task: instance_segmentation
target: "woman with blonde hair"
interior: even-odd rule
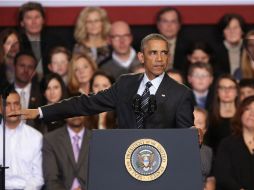
[[[69,77],[68,75],[69,80],[68,87],[70,94],[79,94],[79,93],[88,95],[90,92],[90,81],[94,73],[97,69],[97,65],[96,64],[90,57],[85,54],[74,54],[71,60],[69,67]]]
[[[88,7],[83,9],[80,13],[78,19],[77,17],[76,27],[74,33],[75,40],[77,41],[74,48],[73,52],[76,53],[85,53],[92,57],[94,61],[98,64],[99,64],[104,60],[110,55],[110,51],[109,46],[107,42],[107,38],[110,28],[110,23],[108,18],[107,13],[104,9],[97,7]]]
[[[241,60],[241,64],[240,68],[236,71],[234,75],[236,79],[241,80],[239,79],[246,78],[254,78],[254,62],[248,53],[246,49],[244,49],[243,52]],[[254,44],[254,30],[250,30],[247,34],[245,38],[247,40],[252,40],[253,46]]]

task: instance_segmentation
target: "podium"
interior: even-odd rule
[[[198,140],[198,132],[194,129],[114,129],[108,130],[93,130],[92,137],[90,142],[89,157],[88,180],[87,189],[90,190],[172,190],[188,190],[202,190],[202,181],[200,161],[200,156]],[[156,179],[148,181],[142,181],[133,177],[127,169],[126,162],[126,156],[134,155],[137,147],[132,148],[133,142],[140,142],[139,139],[151,139],[159,143],[165,150],[167,158],[167,164],[162,174]],[[153,153],[153,159],[149,158],[143,160],[155,160]],[[133,151],[133,154],[128,154],[128,150]],[[159,156],[163,155],[160,151],[157,155]],[[133,165],[135,167],[135,163],[140,161],[135,161]],[[135,143],[139,145],[143,143]],[[148,174],[144,174],[145,178]],[[159,163],[158,161],[154,162]]]

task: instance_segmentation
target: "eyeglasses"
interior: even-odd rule
[[[163,24],[179,24],[178,20],[172,20],[162,19],[159,21]]]
[[[132,35],[130,34],[125,34],[121,35],[110,35],[111,39],[114,40],[126,39],[130,37]]]
[[[231,91],[236,90],[236,86],[220,86],[217,88],[221,91],[228,91],[226,90]]]
[[[192,74],[191,76],[195,78],[203,78],[201,79],[211,77],[211,75],[207,74]]]
[[[101,19],[95,19],[93,20],[86,20],[87,25],[88,24],[91,24],[101,22]]]

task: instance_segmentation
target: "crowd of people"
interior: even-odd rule
[[[169,62],[165,71],[168,76],[181,84],[189,87],[195,100],[194,119],[195,126],[201,129],[204,135],[200,151],[204,190],[234,190],[254,190],[254,30],[246,31],[244,19],[238,14],[224,14],[218,24],[221,31],[221,42],[215,51],[207,42],[196,41],[190,44],[183,37],[178,35],[182,24],[181,13],[176,9],[169,6],[160,10],[157,15],[155,24],[158,30],[169,42]],[[120,20],[110,23],[106,10],[98,7],[86,7],[80,13],[77,19],[74,32],[75,43],[71,50],[67,45],[66,41],[46,32],[45,11],[41,4],[36,2],[27,2],[20,7],[18,17],[18,30],[11,28],[5,28],[0,33],[0,88],[3,95],[6,89],[10,93],[7,99],[6,114],[22,109],[31,109],[56,103],[67,98],[84,94],[91,96],[112,87],[122,74],[146,72],[143,65],[138,58],[138,54],[132,46],[133,36],[130,26],[127,22]],[[6,165],[10,167],[6,172],[6,189],[67,189],[78,190],[86,188],[88,143],[91,129],[110,129],[119,128],[118,116],[116,110],[95,115],[69,118],[65,120],[51,121],[37,119],[31,120],[23,120],[19,117],[6,117]],[[4,158],[0,157],[0,165]],[[0,150],[2,154],[2,140]],[[2,138],[2,129],[0,134]]]

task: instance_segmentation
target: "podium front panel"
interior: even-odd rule
[[[197,131],[193,129],[129,129],[131,130],[123,129],[113,129],[111,130],[94,130],[90,144],[89,159],[88,186],[88,190],[172,190],[202,190],[202,182],[200,160],[200,156]],[[130,145],[140,139],[152,139],[160,143],[166,151],[167,155],[167,167],[163,174],[155,180],[146,182],[137,180],[129,174],[125,166],[125,154]]]

